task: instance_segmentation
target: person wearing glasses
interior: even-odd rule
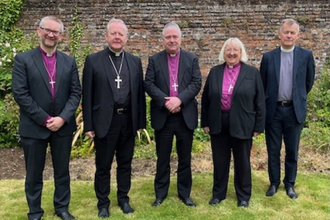
[[[146,107],[145,94],[143,86],[143,75],[141,59],[124,50],[124,48],[128,40],[128,30],[123,20],[114,18],[108,22],[106,27],[105,38],[107,45],[104,50],[91,54],[86,57],[83,73],[83,92],[82,99],[84,126],[85,135],[94,140],[95,146],[95,161],[96,169],[94,182],[94,186],[97,199],[98,216],[101,218],[106,218],[110,216],[110,201],[109,197],[110,191],[110,173],[114,156],[116,156],[117,173],[117,202],[124,214],[129,214],[135,212],[130,203],[130,199],[128,195],[131,187],[131,176],[132,170],[131,165],[134,152],[135,139],[138,130],[146,127]]]
[[[198,126],[198,116],[196,95],[199,93],[201,86],[201,73],[197,56],[181,48],[181,30],[177,23],[173,21],[165,25],[162,32],[162,41],[165,48],[164,50],[150,57],[145,78],[145,87],[146,91],[151,98],[150,108],[151,120],[151,124],[155,131],[157,162],[157,169],[154,183],[154,187],[156,199],[151,206],[160,206],[167,196],[170,183],[170,158],[172,150],[172,146],[174,135],[176,138],[176,149],[178,157],[177,185],[178,197],[186,206],[195,207],[196,205],[190,198],[192,183],[191,160],[191,153],[194,129]]]
[[[39,47],[16,55],[14,65],[12,72],[12,89],[15,100],[20,108],[19,134],[24,152],[26,167],[25,192],[29,210],[27,215],[29,219],[37,220],[42,218],[44,211],[41,206],[41,199],[43,184],[43,172],[45,164],[45,158],[48,145],[50,148],[54,172],[54,176],[55,190],[53,200],[55,214],[62,219],[68,220],[75,218],[69,212],[69,206],[71,194],[70,185],[69,164],[73,134],[77,129],[75,117],[76,110],[80,101],[81,93],[81,89],[77,67],[75,59],[56,49],[58,44],[62,38],[64,27],[62,22],[58,18],[51,16],[42,18],[37,29],[37,33],[40,39],[40,43]]]
[[[252,182],[251,181],[251,175],[250,154],[252,146],[252,138],[258,135],[264,131],[265,115],[264,91],[260,74],[257,68],[246,64],[248,59],[244,45],[238,38],[229,38],[223,45],[219,55],[220,64],[211,69],[207,78],[202,95],[201,122],[201,126],[206,134],[210,134],[213,160],[213,182],[212,197],[208,204],[212,205],[216,205],[226,198],[231,160],[231,154],[233,154],[234,162],[234,184],[237,200],[237,206],[247,208],[251,197]]]

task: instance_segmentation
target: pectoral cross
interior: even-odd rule
[[[174,82],[175,83],[171,86],[174,88],[174,91],[177,91],[178,86],[179,85]]]
[[[115,79],[115,81],[117,84],[117,89],[121,88],[120,87],[120,83],[122,82],[122,80],[119,75],[117,75],[117,79]]]
[[[229,92],[233,89],[233,85],[231,83],[228,89],[228,93]]]
[[[52,78],[51,81],[48,83],[51,85],[52,89],[54,89],[54,85],[56,82],[55,80],[54,82]]]

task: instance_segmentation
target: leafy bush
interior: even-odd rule
[[[0,148],[10,148],[16,146],[18,146],[18,131],[19,113],[18,115],[19,108],[14,99],[12,94],[7,94],[4,99],[0,101]]]
[[[316,80],[312,90],[311,91],[308,96],[308,111],[306,121],[304,128],[302,132],[302,140],[303,144],[313,148],[326,151],[326,152],[330,150],[329,136],[330,128],[330,60],[328,57],[326,64],[323,68],[320,78]]]

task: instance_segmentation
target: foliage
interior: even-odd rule
[[[330,127],[330,59],[328,59],[325,66],[323,68],[320,78],[316,80],[312,90],[311,91],[308,96],[308,110],[306,122],[305,127],[302,132],[302,142],[306,145],[310,147],[319,149],[328,152],[330,149],[329,137]]]
[[[10,147],[17,146],[18,121],[19,109],[11,94],[12,76],[12,70],[15,56],[17,53],[25,51],[33,47],[33,41],[29,41],[22,30],[13,25],[18,21],[23,5],[23,0],[12,0],[2,1],[0,0],[0,64],[0,138],[0,147]]]
[[[10,148],[14,146],[17,146],[18,142],[18,129],[19,113],[18,115],[19,108],[15,101],[14,102],[13,95],[11,94],[7,94],[4,99],[5,100],[0,101],[0,147],[3,148]]]
[[[72,20],[72,26],[69,30],[70,39],[69,42],[70,54],[76,59],[79,71],[80,69],[81,71],[86,56],[92,51],[91,46],[88,44],[83,46],[81,45],[83,34],[84,36],[84,28],[83,26],[79,21],[77,2],[74,10],[74,14]]]
[[[24,2],[24,0],[0,0],[0,30],[10,31],[19,18],[20,15],[23,8]]]

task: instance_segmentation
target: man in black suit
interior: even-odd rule
[[[298,198],[294,188],[297,172],[297,165],[299,144],[301,132],[307,113],[307,95],[312,88],[314,82],[315,70],[315,65],[312,52],[304,49],[295,45],[296,41],[300,36],[299,29],[299,24],[294,19],[286,19],[282,21],[278,34],[281,43],[280,47],[268,52],[263,55],[260,68],[262,78],[266,97],[266,126],[265,130],[268,155],[268,169],[270,184],[268,191],[266,192],[266,196],[272,196],[276,193],[280,183],[280,175],[281,171],[280,158],[280,154],[283,136],[285,147],[285,175],[283,181],[288,196],[292,199]]]
[[[191,161],[191,154],[194,129],[197,127],[198,116],[196,96],[200,90],[201,86],[201,74],[197,57],[193,54],[181,49],[181,31],[178,25],[174,21],[165,25],[162,34],[164,50],[150,57],[145,79],[145,87],[146,91],[152,99],[150,104],[151,112],[151,123],[155,131],[157,162],[157,171],[154,184],[155,189],[156,199],[152,205],[159,206],[167,196],[170,182],[170,157],[172,150],[172,145],[174,134],[176,138],[176,148],[178,156],[178,169],[177,173],[178,177],[177,183],[178,197],[188,206],[195,206],[195,203],[190,199],[190,195],[192,184]]]
[[[95,180],[94,185],[97,198],[98,216],[102,218],[109,217],[110,213],[109,211],[110,201],[108,197],[110,192],[110,172],[114,156],[116,154],[117,170],[117,200],[120,207],[125,214],[134,212],[133,208],[129,205],[129,199],[128,195],[131,185],[131,166],[134,150],[135,138],[138,130],[146,127],[146,112],[142,65],[140,58],[134,56],[123,49],[128,39],[128,31],[124,22],[119,19],[111,19],[108,23],[105,38],[109,46],[101,51],[87,56],[83,72],[83,96],[82,103],[83,109],[84,129],[87,136],[94,139],[96,151],[96,156],[95,160],[96,166]]]
[[[75,219],[68,211],[70,199],[70,185],[69,164],[73,134],[76,129],[75,112],[78,106],[80,100],[81,90],[76,62],[75,59],[57,50],[56,47],[58,43],[62,38],[62,34],[64,29],[63,24],[59,19],[51,16],[47,16],[42,19],[37,30],[40,40],[40,45],[38,48],[19,54],[15,57],[15,61],[12,76],[12,88],[14,97],[20,108],[20,117],[19,132],[24,153],[26,168],[25,191],[29,208],[28,219],[41,219],[45,211],[41,207],[41,198],[43,183],[42,177],[45,163],[45,157],[48,145],[50,146],[54,171],[55,188],[54,199],[55,214],[62,219]]]

